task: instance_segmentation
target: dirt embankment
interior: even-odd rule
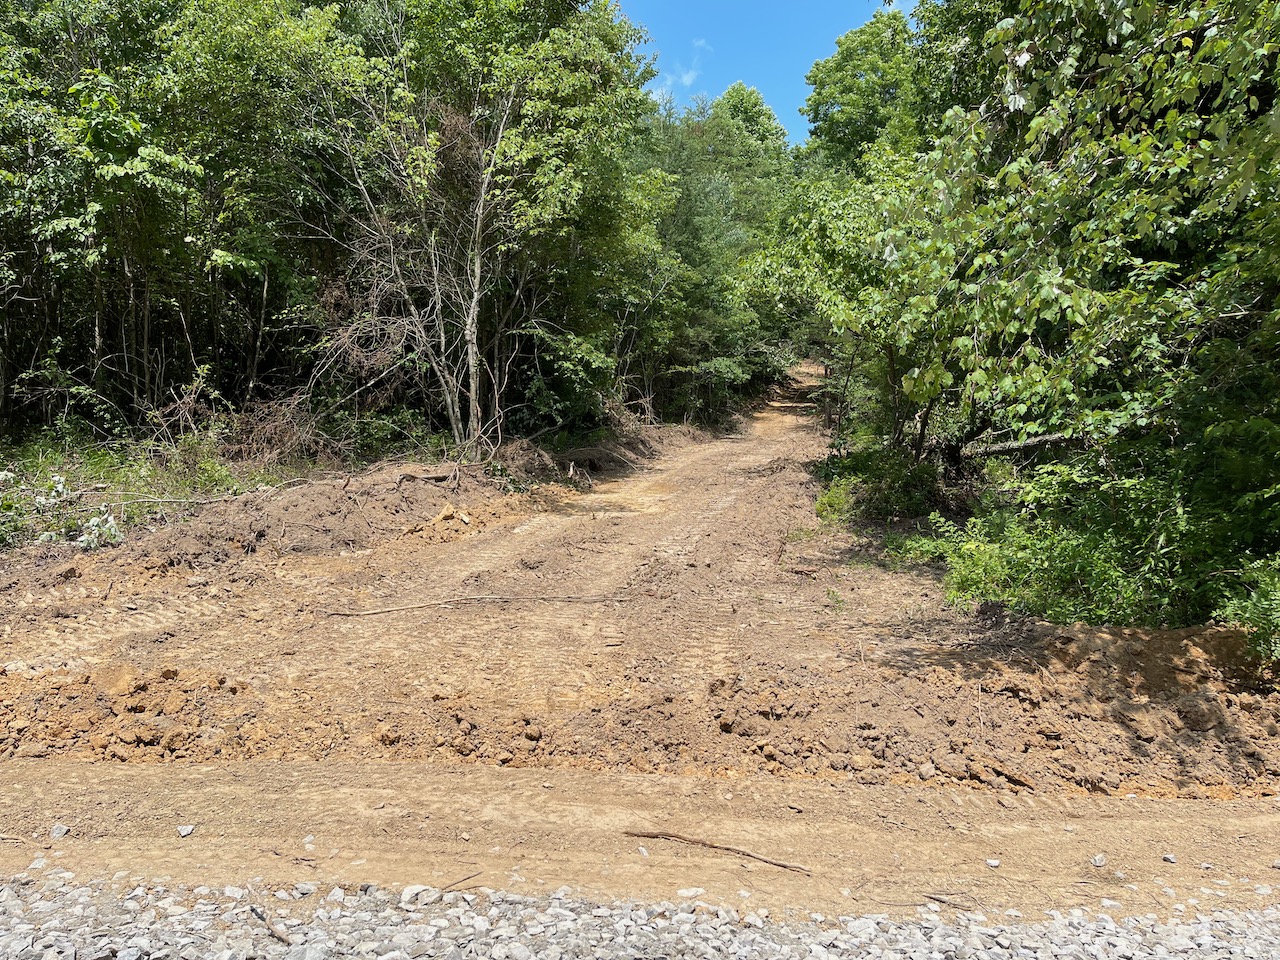
[[[955,784],[1014,792],[1204,797],[1273,795],[1280,785],[1280,695],[1250,683],[1239,636],[1223,630],[1160,632],[1052,628],[987,619],[948,608],[934,576],[886,570],[862,558],[838,533],[817,531],[808,463],[822,453],[822,437],[802,420],[799,398],[783,399],[761,412],[739,436],[675,442],[653,465],[582,495],[558,487],[506,496],[484,475],[408,465],[244,497],[110,550],[32,569],[1,568],[0,759],[61,756],[132,763],[278,758],[415,760],[741,777],[763,775],[873,784]]]

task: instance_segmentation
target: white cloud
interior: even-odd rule
[[[714,49],[705,38],[697,38],[692,41],[692,46],[696,49],[704,50],[710,53],[714,53]]]
[[[695,65],[690,68],[681,70],[679,74],[679,81],[681,85],[687,88],[692,86],[701,74],[701,72],[695,60]]]

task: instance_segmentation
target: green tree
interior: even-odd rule
[[[902,12],[878,10],[866,24],[839,37],[835,55],[815,63],[805,79],[813,89],[801,111],[809,118],[811,141],[830,163],[855,170],[871,146],[881,140],[881,147],[895,151],[911,151],[917,142],[915,64],[910,25]]]
[[[1144,621],[1193,620],[1267,582],[1280,540],[1280,445],[1276,331],[1280,292],[1275,248],[1280,16],[1273,7],[1236,0],[1189,0],[1171,5],[1103,7],[1077,0],[1022,0],[1014,13],[993,26],[983,44],[998,68],[980,110],[952,109],[931,155],[922,160],[913,185],[889,204],[889,225],[868,244],[885,268],[882,278],[859,291],[844,326],[857,337],[888,328],[913,357],[898,382],[902,400],[933,416],[917,455],[936,450],[954,466],[985,455],[1017,453],[1032,470],[1012,492],[1014,508],[969,530],[973,542],[1006,539],[1015,562],[996,591],[1045,610],[1033,596],[1068,597],[1053,610]],[[1052,588],[1037,592],[1024,586],[1061,573]]]

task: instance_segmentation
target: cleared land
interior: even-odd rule
[[[195,884],[249,880],[447,884],[452,881],[530,892],[567,884],[590,896],[658,898],[701,886],[709,900],[828,912],[905,912],[927,902],[988,910],[1097,905],[1105,896],[1133,913],[1166,913],[1176,904],[1258,907],[1280,851],[1280,700],[1250,674],[1239,637],[1225,630],[1162,632],[1047,628],[948,609],[932,574],[885,569],[845,536],[817,530],[808,464],[825,449],[800,392],[778,397],[729,437],[670,435],[636,471],[582,494],[555,487],[508,495],[474,472],[436,482],[427,468],[404,466],[224,502],[109,552],[61,557],[11,553],[0,565],[0,871],[16,872],[51,845],[71,870],[104,876],[121,869]],[[666,833],[740,849],[809,871],[789,870],[737,852],[627,833]],[[53,823],[71,825],[71,835],[49,844]]]

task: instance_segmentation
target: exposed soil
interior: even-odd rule
[[[935,574],[887,569],[843,532],[817,530],[809,465],[825,448],[798,391],[769,403],[731,437],[671,439],[649,464],[584,494],[553,485],[511,495],[475,470],[432,481],[436,468],[407,465],[223,502],[116,549],[41,564],[16,553],[0,561],[0,775],[13,788],[0,796],[0,833],[36,832],[74,797],[98,811],[79,827],[86,862],[114,863],[110,850],[148,859],[164,846],[139,827],[170,790],[214,820],[231,812],[257,824],[256,797],[293,782],[353,798],[362,782],[385,793],[376,828],[421,840],[423,816],[388,780],[451,785],[479,810],[484,792],[570,782],[576,802],[611,812],[612,847],[587,830],[546,836],[632,856],[635,844],[616,835],[673,815],[670,803],[644,809],[619,794],[685,796],[673,809],[712,817],[693,797],[769,796],[769,811],[733,821],[817,859],[873,795],[881,832],[911,822],[925,848],[965,847],[954,817],[937,813],[977,803],[983,823],[1030,816],[1093,817],[1095,797],[1183,798],[1160,810],[1117,826],[1117,842],[1153,843],[1185,828],[1220,846],[1199,853],[1242,858],[1251,848],[1231,825],[1261,819],[1274,834],[1280,779],[1280,696],[1259,682],[1239,635],[1221,628],[1164,632],[1051,627],[947,607]],[[389,843],[370,830],[374,793],[363,795],[338,859]],[[824,886],[778,887],[783,902],[839,898],[830,863]],[[538,790],[501,816],[527,824],[552,814]],[[1046,836],[1026,840],[1041,872],[1066,851]],[[796,815],[784,831],[764,827],[776,805]],[[342,831],[325,804],[292,801]],[[382,851],[383,876],[399,878],[398,854]],[[233,845],[230,863],[272,864]],[[1103,819],[1129,817],[1134,808],[1119,798]],[[0,848],[0,866],[26,854],[18,844]],[[603,892],[641,892],[621,876]],[[1037,889],[1071,888],[1060,872]],[[1010,883],[1002,902],[1031,895]],[[435,826],[451,820],[437,799]],[[1263,842],[1255,872],[1271,864]],[[912,820],[917,801],[933,812]]]

